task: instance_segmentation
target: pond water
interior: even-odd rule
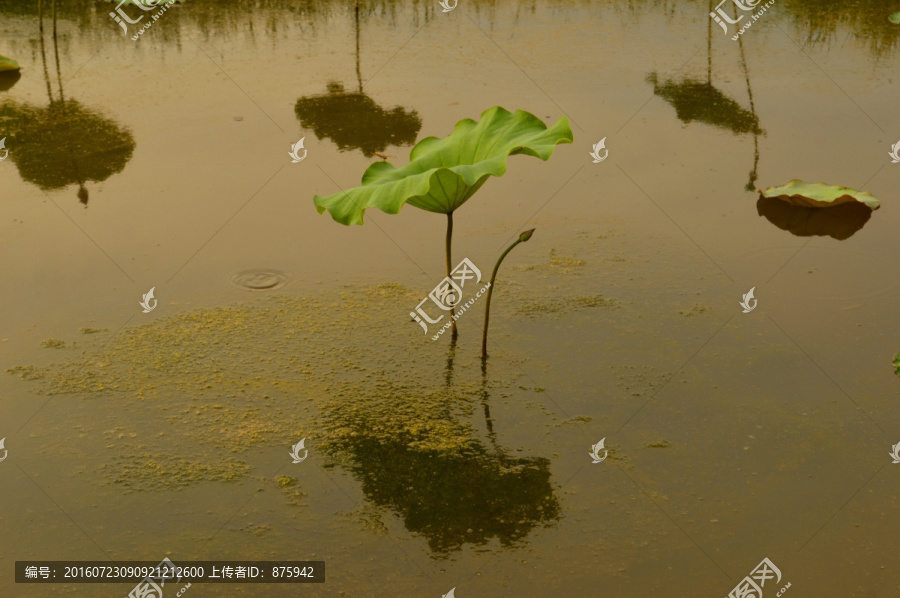
[[[889,363],[900,348],[898,271],[900,166],[887,155],[900,136],[897,3],[778,0],[741,35],[710,20],[710,2],[536,0],[532,2],[463,0],[446,13],[437,2],[187,1],[170,7],[135,42],[108,14],[117,4],[93,0],[59,2],[56,40],[47,2],[41,36],[37,0],[0,0],[0,54],[19,61],[22,73],[0,75],[0,134],[9,156],[0,163],[0,301],[0,435],[9,454],[0,464],[0,596],[124,596],[130,585],[15,585],[12,564],[18,560],[325,560],[327,582],[314,585],[192,585],[185,596],[240,596],[457,596],[725,596],[766,557],[780,570],[762,595],[813,596],[897,597],[900,482],[888,452],[900,439],[900,382]],[[487,366],[479,358],[483,298],[459,319],[459,339],[426,335],[408,315],[444,276],[444,217],[407,206],[396,216],[369,209],[364,226],[343,226],[316,212],[312,199],[355,187],[372,161],[406,164],[411,146],[495,105],[532,112],[549,126],[567,115],[575,138],[545,162],[519,154],[454,215],[453,262],[468,257],[486,278],[501,251],[523,230],[536,228],[534,237],[507,256],[494,287]],[[794,208],[756,192],[793,179],[847,186],[874,194],[881,208]],[[288,451],[303,438],[309,458],[293,464]],[[747,314],[738,305],[752,287],[758,306]],[[139,303],[152,287],[158,306],[144,314]],[[593,464],[589,452],[603,438],[606,460]],[[295,164],[288,154],[302,137],[306,156]],[[589,152],[603,139],[608,156],[594,163]]]

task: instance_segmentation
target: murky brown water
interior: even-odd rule
[[[84,0],[61,3],[56,45],[46,6],[44,43],[37,30],[37,1],[0,0],[0,53],[22,64],[21,78],[0,77],[0,132],[10,156],[0,164],[0,240],[3,314],[0,356],[0,436],[10,454],[0,465],[0,596],[123,596],[128,585],[15,586],[12,562],[27,559],[316,559],[327,561],[327,584],[310,586],[194,585],[186,596],[443,596],[590,596],[725,595],[766,556],[780,568],[788,596],[896,597],[900,483],[888,452],[900,439],[900,383],[889,363],[900,348],[897,197],[900,168],[886,154],[900,136],[897,26],[886,18],[900,8],[888,2],[778,2],[735,43],[709,20],[707,2],[462,2],[448,14],[436,3],[368,3],[327,3],[194,1],[173,7],[135,42],[107,14],[115,4]],[[394,217],[370,209],[364,227],[343,227],[313,208],[312,198],[352,187],[379,153],[403,165],[413,142],[442,135],[493,105],[528,110],[550,124],[567,114],[576,138],[545,162],[518,155],[454,216],[454,262],[467,256],[486,274],[511,237],[534,226],[535,237],[511,253],[501,269],[492,303],[491,359],[483,372],[478,357],[482,305],[461,317],[459,342],[431,341],[407,315],[444,275],[444,218],[409,207]],[[806,212],[761,199],[755,191],[796,178],[866,189],[882,201],[879,211]],[[293,465],[287,451],[303,437],[310,457]],[[593,465],[587,452],[603,437],[610,457]],[[609,159],[593,164],[590,147],[605,136]],[[759,306],[746,315],[737,304],[752,286]],[[159,306],[145,315],[138,303],[152,286]],[[308,155],[295,165],[287,154],[301,137]]]

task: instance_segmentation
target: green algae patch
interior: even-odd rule
[[[557,314],[568,313],[578,309],[589,308],[609,308],[616,307],[616,303],[614,300],[605,298],[601,295],[593,295],[589,296],[578,296],[566,297],[559,299],[552,299],[541,302],[526,303],[519,306],[514,313],[518,315],[532,317],[550,314]]]
[[[644,444],[646,448],[665,448],[670,446],[672,444],[667,440],[661,440],[661,441]]]
[[[459,343],[434,342],[408,314],[431,287],[411,289],[395,284],[334,288],[312,296],[259,295],[243,303],[157,317],[145,324],[118,329],[115,335],[86,333],[75,347],[60,353],[61,362],[46,367],[20,366],[10,371],[29,383],[33,392],[47,396],[81,427],[77,438],[43,419],[46,454],[83,455],[79,465],[86,475],[127,492],[172,492],[203,484],[216,493],[222,484],[239,483],[250,493],[270,490],[299,516],[308,508],[306,483],[317,483],[299,475],[302,468],[322,466],[326,472],[337,470],[357,484],[364,501],[346,517],[358,528],[377,536],[400,525],[427,544],[436,558],[444,558],[466,545],[514,547],[538,528],[555,525],[562,515],[560,481],[552,478],[553,447],[537,447],[533,453],[501,440],[515,422],[504,416],[492,422],[489,411],[504,404],[516,404],[516,417],[549,433],[559,418],[521,365],[526,360],[508,333],[516,311],[533,303],[552,307],[562,313],[588,309],[599,318],[621,302],[599,294],[596,279],[582,275],[602,269],[602,260],[592,255],[588,262],[551,253],[538,258],[537,268],[515,268],[516,274],[498,290],[502,295],[503,351],[483,371],[478,356],[480,317],[461,317]],[[617,374],[625,399],[645,392],[656,383],[651,371],[631,368]],[[290,461],[289,448],[305,437],[311,460],[290,470],[298,476],[270,476]],[[629,459],[613,447],[609,459],[630,470]],[[589,421],[585,415],[569,423]]]
[[[137,490],[174,489],[201,482],[226,482],[245,478],[251,471],[244,455],[261,447],[282,446],[285,450],[305,436],[310,449],[329,456],[331,463],[350,468],[357,441],[401,443],[405,450],[440,455],[481,449],[470,422],[476,403],[483,399],[484,385],[477,362],[460,347],[455,365],[444,343],[423,342],[420,329],[408,316],[409,306],[418,303],[421,293],[395,285],[335,290],[318,297],[275,295],[232,306],[198,310],[161,318],[140,326],[122,329],[113,339],[87,337],[87,342],[68,361],[41,368],[20,365],[10,371],[36,383],[35,391],[52,396],[77,396],[87,400],[110,402],[104,436],[106,449],[103,476],[108,482]],[[497,361],[492,389],[499,393],[522,374]]]
[[[601,295],[593,295],[591,296],[577,296],[566,298],[565,301],[570,305],[580,307],[611,307],[615,305],[614,300],[606,299]]]
[[[559,268],[571,268],[584,265],[585,261],[571,256],[555,256],[550,259],[550,265]]]
[[[46,339],[41,342],[41,346],[45,348],[66,348],[66,343],[59,339],[52,338],[50,339]]]
[[[556,275],[579,274],[581,269],[587,263],[582,259],[566,254],[558,255],[555,249],[551,249],[549,253],[549,257],[544,261],[534,264],[513,266],[510,270],[535,271],[547,274],[552,273]]]
[[[267,535],[272,529],[270,525],[264,524],[253,524],[251,523],[239,529],[243,532],[251,533],[259,537]]]
[[[345,512],[339,513],[342,517],[356,525],[364,531],[377,536],[384,536],[388,534],[389,530],[382,520],[384,510],[368,504],[364,504],[352,512]]]
[[[83,399],[73,407],[92,413],[93,438],[101,436],[100,452],[93,464],[100,480],[129,492],[176,491],[198,484],[249,483],[259,475],[251,465],[275,446],[288,464],[290,447],[305,437],[307,449],[328,469],[340,468],[358,483],[366,502],[347,517],[370,534],[385,534],[387,517],[400,521],[412,535],[423,538],[435,555],[443,557],[467,544],[513,546],[539,527],[555,525],[562,512],[548,457],[522,455],[516,447],[503,447],[491,433],[487,405],[532,396],[541,390],[522,373],[516,353],[492,361],[484,372],[478,358],[479,318],[461,319],[458,345],[431,341],[408,314],[427,291],[389,284],[334,289],[315,296],[267,295],[239,304],[174,314],[119,331],[115,336],[85,334],[83,343],[65,354],[68,361],[41,368],[22,365],[10,372],[32,381],[34,391],[62,400]],[[509,314],[535,300],[566,311],[609,306],[611,301],[601,296],[561,292],[560,287],[543,284],[547,270],[523,271],[502,289]],[[281,476],[270,479],[289,507],[307,508],[298,478]],[[55,435],[46,448],[52,454],[66,450],[65,435]],[[568,260],[558,267],[544,260],[546,268],[576,269]],[[556,419],[544,408],[539,418]]]
[[[679,314],[685,317],[689,317],[701,314],[710,310],[710,308],[701,304],[696,304],[689,309],[685,310],[679,310]]]
[[[37,370],[36,366],[16,366],[7,370],[7,373],[17,375],[20,379],[29,381],[42,379],[44,375],[43,372]]]
[[[211,463],[201,459],[187,459],[179,455],[155,452],[118,456],[104,466],[108,482],[122,486],[129,490],[142,489],[180,489],[201,481],[213,482],[218,481],[223,482],[234,481],[247,475],[252,468],[235,458]]]
[[[297,483],[297,479],[293,478],[289,476],[277,476],[276,481],[277,485],[281,488],[285,488],[293,486]]]

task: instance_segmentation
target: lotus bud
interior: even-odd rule
[[[519,237],[519,241],[522,242],[526,242],[530,239],[533,234],[535,230],[536,229],[530,229],[530,230],[522,232]]]

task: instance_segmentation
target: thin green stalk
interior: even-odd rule
[[[517,245],[530,239],[535,229],[531,229],[520,234],[519,238],[514,242],[501,254],[494,267],[491,277],[486,298],[486,302],[481,354],[481,359],[486,361],[487,355],[487,337],[489,324],[490,310],[490,304],[496,276],[501,263],[506,256]]]
[[[452,211],[447,213],[447,228],[445,245],[446,253],[446,264],[447,278],[450,278],[452,266],[451,261],[451,251],[453,224]],[[450,313],[451,323],[452,339],[456,341],[458,334],[455,318],[453,318],[455,311],[451,305]]]
[[[42,4],[43,0],[38,0],[38,5],[39,28],[39,29],[42,34],[43,32],[43,25]]]

